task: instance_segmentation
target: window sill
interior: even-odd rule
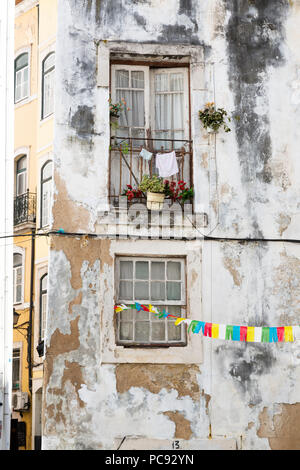
[[[33,95],[22,99],[22,100],[19,101],[14,103],[15,110],[25,105],[30,103],[36,99],[37,99],[37,95]]]

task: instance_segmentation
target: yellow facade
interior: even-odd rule
[[[26,423],[26,444],[18,447],[27,450],[39,448],[43,370],[43,357],[39,356],[36,348],[40,342],[40,313],[46,306],[47,293],[42,288],[42,278],[47,274],[48,260],[48,238],[39,235],[49,230],[50,216],[46,217],[51,196],[51,177],[44,183],[47,165],[49,176],[53,157],[53,124],[54,112],[52,101],[54,96],[55,52],[57,0],[16,0],[15,16],[15,172],[14,243],[14,253],[22,256],[14,257],[14,310],[20,315],[14,329],[13,337],[15,354],[14,363],[14,378],[20,378],[13,383],[13,404],[17,403],[15,395],[28,394],[29,408],[21,400],[12,413],[12,420]],[[52,60],[52,70],[48,65],[50,56]],[[28,340],[31,345],[30,357],[28,351]],[[33,242],[32,233],[36,234]]]

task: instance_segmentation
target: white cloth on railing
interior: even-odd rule
[[[173,151],[169,153],[158,153],[156,156],[156,166],[158,169],[160,178],[161,177],[169,177],[174,175],[178,173],[179,171],[175,151]]]
[[[151,160],[153,154],[145,149],[143,148],[140,153],[139,156],[143,158],[143,159],[147,161]]]

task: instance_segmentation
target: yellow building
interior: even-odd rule
[[[11,448],[27,449],[40,449],[43,364],[43,338],[45,327],[45,316],[47,305],[48,238],[40,235],[47,232],[50,222],[50,206],[52,194],[53,127],[55,70],[55,52],[57,0],[16,0],[15,13],[15,90],[14,95],[15,111],[14,194],[14,256],[13,260],[14,282],[14,307],[12,425]]]

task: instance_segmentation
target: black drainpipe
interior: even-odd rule
[[[35,251],[35,231],[36,230],[32,229],[31,240],[31,262],[30,285],[30,299],[29,316],[28,335],[27,337],[28,349],[27,353],[28,357],[28,366],[29,386],[29,390],[32,394],[32,336],[33,330],[32,326],[33,316],[33,299],[34,277],[34,273]]]

